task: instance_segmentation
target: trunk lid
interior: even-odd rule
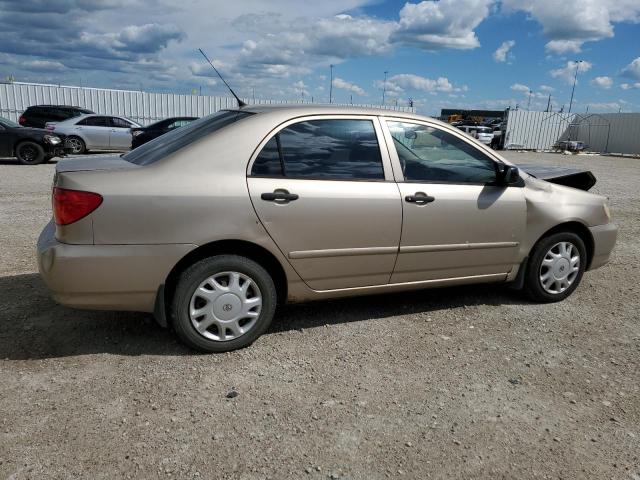
[[[119,154],[98,154],[88,156],[68,158],[57,162],[56,169],[56,173],[64,173],[84,171],[111,170],[134,169],[140,167],[121,158]]]

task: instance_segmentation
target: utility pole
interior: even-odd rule
[[[351,93],[350,98],[350,104],[353,105],[353,96]]]
[[[547,107],[546,112],[549,112],[550,111],[551,101],[551,95],[550,93],[548,99],[548,103]]]
[[[569,115],[571,112],[574,95],[575,88],[577,81],[577,75],[579,70],[579,66],[582,61],[583,60],[577,60],[575,61],[576,65],[576,69],[575,72],[574,79],[571,96],[570,103],[568,111]]]
[[[332,96],[333,78],[333,70],[334,66],[332,63],[330,66],[330,95],[329,102],[331,105],[332,101]]]
[[[386,104],[385,103],[386,86],[387,82],[387,76],[389,72],[384,70],[383,94],[382,92],[382,105]]]
[[[531,90],[529,90],[529,92],[527,108],[528,112],[530,110],[530,106],[531,98],[533,91]]]

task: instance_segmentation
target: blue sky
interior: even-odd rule
[[[385,69],[388,73],[386,101],[403,105],[412,97],[420,113],[437,114],[442,107],[486,108],[527,107],[531,96],[531,109],[545,109],[549,94],[555,110],[568,105],[577,61],[581,59],[573,111],[640,111],[640,0],[440,0],[414,1],[324,0],[318,3],[295,0],[244,0],[235,2],[203,0],[151,0],[144,2],[121,0],[0,0],[0,77],[24,81],[183,93],[202,90],[204,94],[225,94],[223,87],[197,53],[198,46],[206,51],[241,96],[264,98],[313,99],[317,102],[329,101],[329,64],[334,64],[333,101],[380,104]]]

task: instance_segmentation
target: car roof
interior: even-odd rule
[[[34,105],[27,107],[27,109],[32,108],[50,108],[54,107],[59,108],[76,109],[81,110],[85,110],[89,111],[89,109],[84,107],[65,105],[64,105],[43,104],[39,105]]]
[[[359,115],[382,116],[406,118],[408,120],[428,121],[432,123],[449,126],[450,125],[434,118],[410,112],[390,109],[370,107],[359,107],[347,105],[317,104],[281,104],[279,105],[249,105],[231,110],[253,113],[265,113],[278,114],[292,118],[310,115]]]

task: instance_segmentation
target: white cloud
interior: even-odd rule
[[[622,90],[640,89],[640,82],[636,82],[638,83],[622,83],[620,86]]]
[[[597,77],[596,77],[591,81],[592,85],[596,86],[603,89],[610,89],[613,84],[613,80],[611,77],[605,76],[599,76]]]
[[[547,52],[558,54],[577,53],[581,51],[582,42],[574,40],[553,40],[548,42],[545,46]]]
[[[302,80],[298,80],[300,81],[295,82],[292,87],[293,87],[294,91],[297,95],[308,96],[309,96],[309,92],[308,87]]]
[[[446,77],[440,77],[436,79],[431,79],[413,74],[398,74],[389,78],[387,83],[388,87],[387,88],[391,90],[399,88],[404,89],[417,90],[427,92],[443,92],[466,91],[468,87],[454,87]]]
[[[547,85],[540,85],[539,90],[543,92],[548,93],[555,91],[555,88],[552,87]]]
[[[640,56],[634,60],[622,70],[622,74],[626,77],[634,79],[640,80]]]
[[[509,87],[512,89],[511,90],[523,93],[524,94],[528,94],[531,90],[529,86],[518,83],[517,83]]]
[[[578,69],[578,74],[584,73],[591,69],[593,65],[587,61],[583,61],[578,63],[574,61],[568,61],[564,67],[556,69],[550,71],[551,77],[562,79],[565,83],[570,84],[573,82],[576,70],[576,66]]]
[[[589,103],[587,106],[591,112],[591,110],[603,112],[607,112],[618,111],[621,107],[620,103],[616,102],[596,102],[594,103]]]
[[[333,78],[333,87],[339,89],[343,89],[357,94],[358,95],[365,95],[365,91],[359,86],[355,84],[338,77]]]
[[[496,62],[506,62],[508,56],[513,56],[508,54],[510,54],[510,50],[514,47],[516,42],[512,40],[504,41],[493,54],[493,57]]]
[[[437,50],[445,48],[464,49],[471,49],[481,46],[474,29],[489,15],[492,0],[441,0],[437,1],[422,1],[418,3],[406,3],[399,13],[400,18],[397,29],[392,38],[396,41],[428,50]]]
[[[579,52],[583,43],[589,41],[595,41],[615,36],[613,23],[624,22],[640,23],[640,2],[634,0],[503,0],[502,5],[505,10],[510,11],[522,10],[528,13],[542,25],[544,35],[550,40],[546,47],[549,52],[562,54]]]

